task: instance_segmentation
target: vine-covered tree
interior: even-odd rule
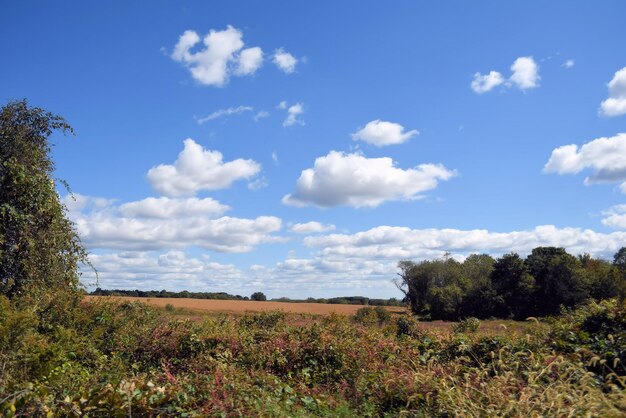
[[[66,217],[66,210],[56,190],[53,178],[54,164],[50,157],[51,147],[49,139],[53,132],[74,133],[64,118],[31,106],[24,100],[10,102],[0,110],[0,294],[28,306],[41,313],[51,309],[54,304],[58,306],[76,303],[79,299],[79,262],[86,261],[86,253],[72,224]]]

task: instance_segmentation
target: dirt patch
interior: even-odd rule
[[[234,313],[257,312],[279,310],[291,313],[300,313],[320,315],[328,315],[334,312],[339,314],[350,315],[354,315],[358,309],[363,308],[365,305],[352,305],[309,303],[297,303],[265,301],[265,302],[254,301],[220,300],[191,299],[181,298],[152,298],[130,297],[104,296],[87,296],[85,300],[104,300],[137,301],[143,302],[155,306],[164,308],[168,303],[176,308],[180,308],[200,311],[215,312],[229,312]],[[385,307],[392,312],[405,312],[407,309],[400,307]]]

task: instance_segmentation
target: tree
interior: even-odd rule
[[[72,129],[63,118],[38,108],[31,107],[24,101],[11,101],[0,110],[0,294],[29,305],[36,310],[45,311],[55,304],[75,304],[80,300],[79,263],[87,261],[86,253],[72,224],[66,217],[66,208],[61,202],[53,179],[54,165],[50,156],[51,148],[49,137],[55,131],[73,133]]]
[[[617,269],[619,273],[618,278],[619,282],[618,287],[619,296],[622,301],[626,298],[626,247],[621,247],[618,251],[614,256],[613,264]]]
[[[495,263],[494,268],[491,274],[491,280],[492,286],[496,295],[496,304],[494,315],[503,318],[507,318],[512,317],[516,319],[523,319],[533,313],[532,308],[532,299],[535,289],[535,280],[529,271],[523,259],[517,253],[511,253],[498,258]]]
[[[250,297],[251,300],[256,301],[265,301],[267,300],[266,295],[262,292],[254,292]]]
[[[564,248],[550,247],[536,247],[526,259],[526,263],[532,276],[534,277],[536,282],[535,301],[537,314],[548,315],[559,313],[560,306],[571,307],[585,301],[588,296],[585,288],[584,277],[579,260],[566,252]]]
[[[496,302],[496,296],[492,286],[490,277],[494,267],[495,260],[490,256],[486,254],[472,254],[466,258],[462,265],[464,279],[462,283],[464,287],[464,295],[461,312],[461,317],[472,317],[485,318],[493,315]]]

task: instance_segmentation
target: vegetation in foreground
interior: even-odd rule
[[[293,325],[281,311],[233,318],[222,316],[193,321],[137,303],[81,303],[78,262],[86,261],[85,252],[66,214],[53,185],[48,139],[53,130],[70,131],[64,120],[21,101],[8,104],[0,113],[0,411],[5,416],[452,416],[552,416],[571,415],[616,416],[626,415],[626,306],[618,298],[583,306],[545,324],[537,321],[529,326],[526,335],[482,333],[480,321],[471,318],[457,324],[451,332],[423,331],[412,316],[403,316],[393,320],[383,308],[364,308],[351,319],[335,315]]]
[[[68,311],[63,323],[43,322],[33,310],[18,309],[5,298],[0,301],[0,412],[8,416],[168,416],[539,416],[583,415],[620,416],[626,413],[626,307],[616,300],[585,306],[546,323],[530,322],[524,334],[502,332],[498,335],[482,332],[478,321],[459,323],[452,332],[423,331],[412,316],[391,317],[381,308],[367,308],[352,318],[340,316],[321,317],[294,325],[282,311],[237,317],[216,316],[194,321],[138,303],[89,303]]]

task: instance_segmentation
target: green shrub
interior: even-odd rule
[[[477,332],[480,327],[480,320],[471,317],[462,320],[453,325],[452,329],[454,333],[473,333]]]
[[[381,306],[374,307],[365,307],[358,309],[353,318],[355,322],[359,323],[363,325],[369,326],[377,324],[379,325],[383,325],[389,322],[391,318],[391,315],[388,310]]]

